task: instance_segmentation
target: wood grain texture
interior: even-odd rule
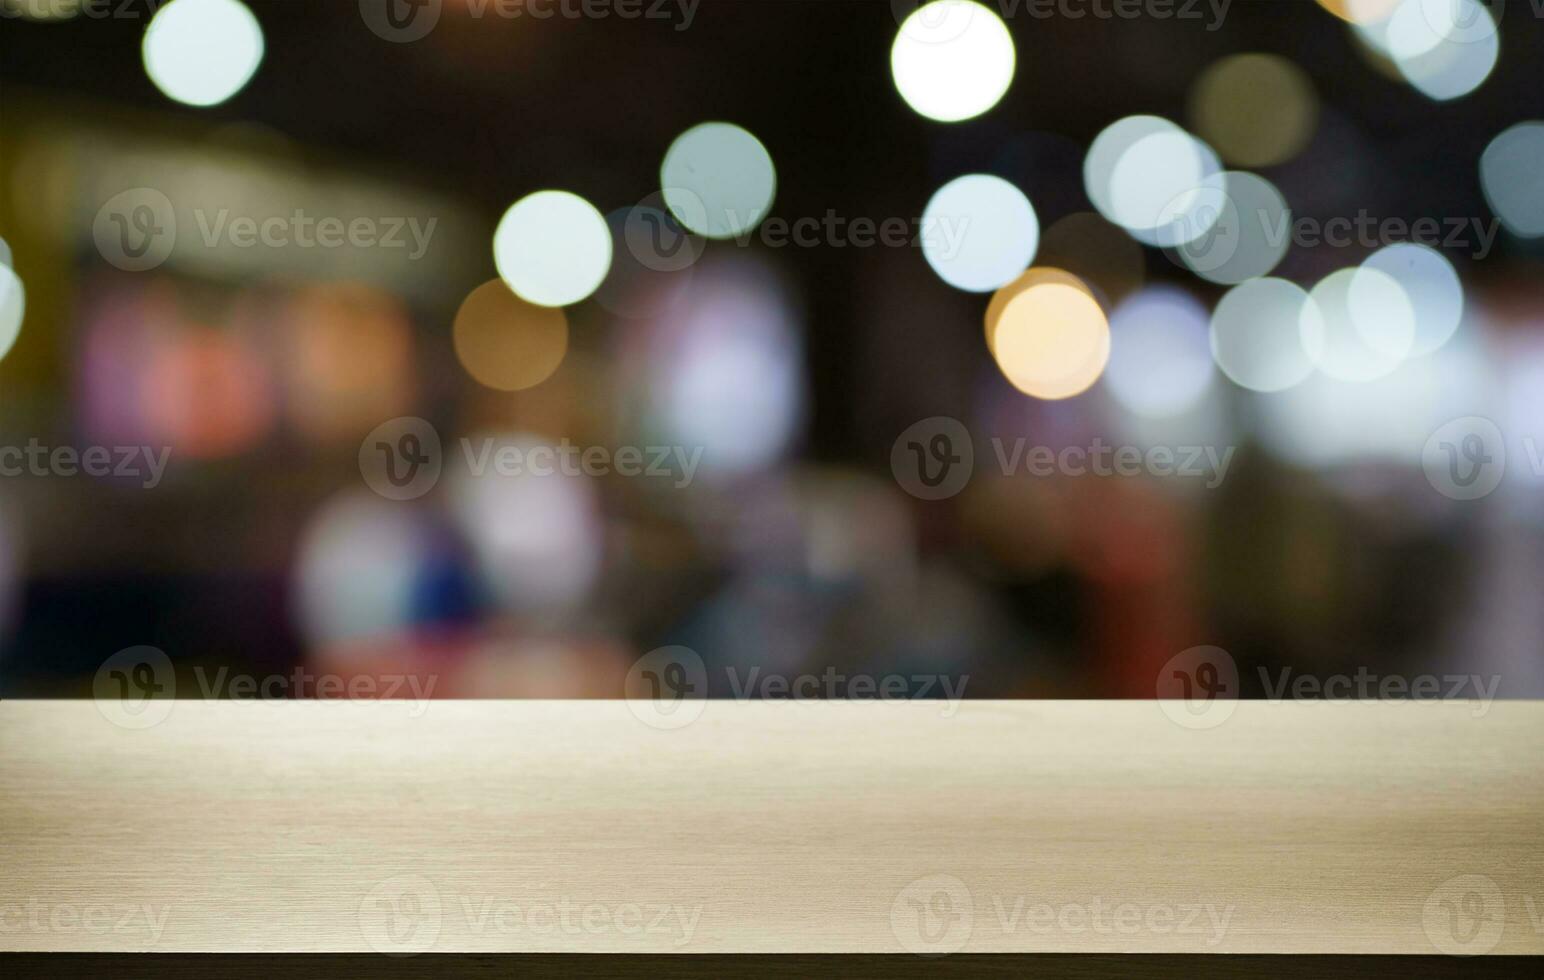
[[[929,952],[1416,953],[1544,953],[1544,704],[1524,702],[1421,704],[1242,703],[1225,725],[1203,732],[1176,726],[1151,702],[965,702],[948,718],[939,703],[712,703],[696,722],[673,732],[646,727],[620,702],[470,702],[372,703],[182,701],[159,726],[133,731],[109,724],[91,701],[0,703],[0,949],[25,951],[656,952]]]

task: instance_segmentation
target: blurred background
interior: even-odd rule
[[[1246,696],[1262,695],[1260,672],[1499,675],[1501,696],[1544,696],[1544,388],[1543,22],[1529,0],[1321,0],[1150,5],[990,3],[966,15],[887,0],[642,0],[619,4],[321,0],[0,0],[0,448],[0,633],[0,696],[84,696],[105,659],[137,644],[161,648],[180,670],[434,676],[436,697],[616,697],[637,658],[667,644],[696,650],[723,695],[724,670],[969,676],[968,697],[1151,697],[1169,659],[1201,644],[1230,652]],[[1227,468],[1210,474],[1029,472],[1004,454],[1098,446],[1211,450]],[[903,474],[912,426],[943,417],[962,425],[975,449],[969,480],[940,500]],[[534,476],[476,463],[539,445],[592,449],[611,464]],[[929,205],[997,229],[951,253],[924,233]],[[1164,183],[1222,189],[1194,235],[1131,212],[1206,212]],[[403,492],[378,466],[415,458],[437,437],[436,477]],[[1489,467],[1504,453],[1506,472],[1480,494],[1464,467]],[[964,186],[962,203],[934,197],[966,174],[1007,181]],[[1072,274],[1077,296],[1033,279],[1045,268]],[[672,450],[670,475],[647,475],[654,448]],[[620,474],[625,446],[642,453],[644,473]],[[1070,368],[1036,381],[1036,366],[1066,354]],[[864,244],[864,221],[896,235]],[[83,472],[94,447],[113,463]]]

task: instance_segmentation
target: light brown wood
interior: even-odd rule
[[[1204,732],[1175,725],[1154,702],[966,702],[949,718],[938,703],[711,703],[695,722],[670,732],[640,724],[624,702],[245,703],[181,701],[160,725],[137,731],[111,725],[90,701],[0,703],[0,950],[715,952],[1091,951],[1544,953],[1544,704],[1496,702],[1480,717],[1470,703],[1412,704],[1241,703],[1226,723]]]

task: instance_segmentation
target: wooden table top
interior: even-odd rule
[[[855,703],[707,703],[700,716],[673,731],[643,723],[625,702],[178,702],[150,728],[124,727],[92,701],[0,702],[0,951],[672,952],[1544,953],[1544,703],[1239,703],[1225,723],[1204,730],[1177,723],[1159,702],[961,702]]]

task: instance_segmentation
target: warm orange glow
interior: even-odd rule
[[[1320,6],[1344,21],[1365,25],[1378,22],[1390,15],[1401,0],[1317,0]]]
[[[1110,356],[1110,334],[1106,315],[1088,287],[1071,274],[1050,268],[1032,271],[999,293],[988,316],[988,340],[997,364],[1009,381],[1023,393],[1047,400],[1067,399],[1086,391],[1101,376]]]
[[[536,386],[552,375],[561,364],[568,350],[568,324],[562,309],[534,305],[520,298],[501,280],[495,279],[479,287],[468,296],[457,314],[454,325],[454,340],[457,356],[464,368],[481,384],[502,391],[518,391]]]

